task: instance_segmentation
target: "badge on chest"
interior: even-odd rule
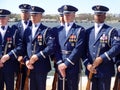
[[[75,46],[75,44],[77,40],[77,36],[73,34],[69,37],[69,41],[71,44],[71,46]]]
[[[11,48],[12,43],[12,39],[13,38],[9,37],[7,39],[8,48]]]
[[[42,45],[43,36],[42,35],[38,35],[38,37],[37,37],[39,45]]]
[[[102,45],[102,47],[105,47],[105,44],[108,43],[108,37],[109,36],[105,35],[105,32],[100,38],[100,42]]]

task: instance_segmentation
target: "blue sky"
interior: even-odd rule
[[[33,6],[39,6],[45,9],[45,14],[58,14],[57,9],[61,6],[67,4],[75,6],[80,10],[76,13],[78,14],[83,13],[93,13],[93,11],[91,9],[92,6],[95,5],[104,5],[108,7],[109,7],[110,10],[109,13],[118,14],[120,13],[120,0],[1,0],[0,3],[0,8],[8,9],[9,10],[14,13],[20,13],[20,11],[18,7],[20,4],[24,3],[31,4]]]

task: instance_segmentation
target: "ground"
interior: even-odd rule
[[[87,77],[83,76],[82,78],[81,76],[81,82],[79,84],[79,90],[85,90],[87,82]],[[47,81],[47,89],[45,90],[51,90],[52,83],[53,79],[53,76],[48,76]],[[111,83],[111,90],[112,90],[114,84],[114,80],[115,78],[113,76]]]

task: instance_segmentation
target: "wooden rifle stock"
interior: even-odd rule
[[[17,75],[16,85],[15,90],[20,90],[22,82],[22,73],[21,73],[23,62],[23,56],[19,56],[18,59],[19,62],[20,60],[20,70]]]
[[[17,75],[16,85],[15,90],[20,90],[21,84],[22,75],[20,71]],[[21,63],[20,65],[20,69],[22,67]]]
[[[50,90],[56,90],[57,87],[58,75],[57,71],[55,70],[54,76],[52,84],[52,89]],[[56,63],[56,59],[54,55],[51,55],[50,57],[51,59],[54,63],[54,67],[56,70],[57,64]]]
[[[90,72],[87,83],[86,90],[90,90],[91,79],[92,79],[93,74],[94,73]]]
[[[113,85],[113,90],[120,90],[120,73],[117,73],[116,77],[115,78],[114,87]]]
[[[58,80],[58,75],[56,71],[54,74],[54,76],[52,85],[52,89],[50,90],[56,90],[56,84]]]
[[[24,90],[29,90],[29,83],[30,85],[29,79],[30,71],[32,70],[28,69],[27,71],[27,75],[25,81]],[[36,42],[35,42],[33,50],[32,55],[35,53],[36,47]]]
[[[29,81],[30,69],[27,70],[27,75],[25,81],[24,90],[29,90]]]

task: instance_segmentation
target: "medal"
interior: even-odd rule
[[[77,40],[76,35],[72,34],[69,38],[69,42],[71,43],[71,46],[75,46],[75,44]]]
[[[7,39],[8,48],[11,48],[12,40],[11,36],[10,38],[9,36]]]
[[[42,45],[42,35],[38,35],[38,37],[37,37],[39,45]]]
[[[105,47],[105,43],[109,42],[108,41],[108,37],[104,34],[100,37],[100,42],[102,45],[102,47]]]
[[[11,48],[11,44],[10,45],[9,43],[8,48]]]

